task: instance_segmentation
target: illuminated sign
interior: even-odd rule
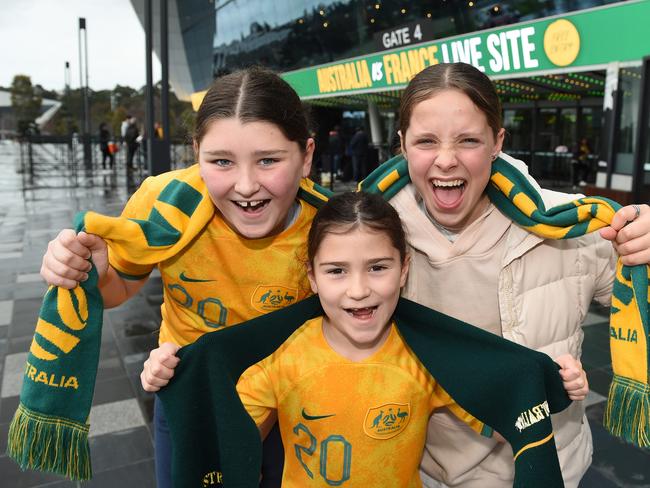
[[[433,28],[430,20],[420,20],[391,29],[376,33],[374,35],[375,42],[377,49],[382,50],[391,49],[423,42],[433,38]]]
[[[463,62],[471,64],[490,76],[499,76],[532,72],[538,73],[568,67],[603,66],[612,61],[626,61],[639,60],[650,53],[650,38],[647,34],[647,20],[650,16],[650,1],[628,2],[520,24],[409,46],[282,74],[303,99],[327,95],[403,88],[416,73],[429,66],[440,63]]]

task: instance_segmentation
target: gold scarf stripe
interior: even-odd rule
[[[86,296],[84,290],[78,285],[72,290],[59,289],[57,295],[57,310],[64,324],[71,329],[78,331],[85,329],[88,318],[88,309]],[[73,294],[76,299],[77,305],[76,307],[73,301]]]
[[[50,361],[58,359],[58,356],[51,353],[42,348],[36,341],[36,337],[34,337],[30,346],[30,353],[37,358],[46,361]]]
[[[62,330],[58,327],[48,322],[41,318],[39,318],[35,332],[39,334],[57,347],[65,353],[68,353],[79,343],[80,339],[73,335]],[[34,340],[31,345],[40,347]],[[37,357],[40,357],[36,354],[33,354]],[[47,359],[55,359],[56,357]]]
[[[190,217],[176,207],[166,202],[158,200],[154,203],[154,207],[171,226],[176,229],[184,229],[188,227],[190,223]]]
[[[377,187],[383,192],[400,178],[399,172],[396,170],[394,170],[391,172],[380,181],[377,183]]]
[[[553,438],[554,434],[552,433],[546,437],[538,441],[530,443],[521,448],[514,456],[514,460],[516,461],[519,456],[524,452],[530,449],[546,443],[550,441]]]
[[[504,195],[509,196],[512,189],[515,185],[513,182],[500,172],[494,172],[491,177],[491,182],[497,186],[501,191]]]

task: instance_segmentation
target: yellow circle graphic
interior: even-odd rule
[[[577,29],[570,21],[564,19],[560,19],[549,24],[544,34],[544,51],[551,62],[557,66],[567,66],[574,62],[579,53],[580,47],[580,36]]]

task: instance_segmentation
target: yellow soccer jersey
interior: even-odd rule
[[[245,371],[237,386],[242,402],[255,422],[260,426],[276,409],[285,450],[285,463],[282,487],[289,488],[309,486],[322,487],[338,486],[363,488],[384,486],[397,487],[421,487],[418,469],[426,438],[426,428],[430,414],[436,408],[447,407],[477,432],[481,432],[483,425],[457,405],[407,349],[394,325],[385,344],[372,356],[360,362],[351,361],[331,350],[322,333],[322,318],[316,318],[305,323],[272,355]]]
[[[159,264],[164,290],[164,302],[161,308],[162,316],[159,343],[170,342],[183,346],[192,343],[205,333],[242,322],[289,305],[312,294],[306,274],[306,247],[307,237],[316,209],[300,199],[300,212],[294,223],[278,235],[260,239],[246,239],[238,235],[225,222],[217,210],[211,221],[186,248],[172,258]],[[144,275],[152,269],[142,269]]]

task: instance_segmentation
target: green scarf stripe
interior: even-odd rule
[[[382,194],[388,200],[398,193],[404,187],[410,182],[410,177],[408,171],[408,165],[406,160],[400,155],[392,158],[381,165],[359,184],[359,189],[364,192]]]
[[[515,197],[515,192],[522,192],[528,195],[534,202],[539,209],[545,210],[543,200],[535,188],[526,177],[513,166],[506,162],[502,158],[498,157],[492,164],[491,171],[492,176],[498,173],[500,173],[510,181],[514,186],[509,195],[505,195],[511,200]]]
[[[486,190],[491,202],[508,218],[516,222],[521,226],[528,229],[538,224],[536,221],[529,217],[517,208],[518,207],[513,206],[507,196],[498,191],[497,187],[492,184],[489,184]]]
[[[178,180],[174,179],[163,189],[157,199],[162,202],[172,205],[189,217],[191,217],[198,206],[202,198],[202,194],[186,183]]]
[[[150,247],[155,247],[170,246],[176,244],[181,237],[181,233],[165,219],[165,217],[154,207],[151,211],[147,220],[139,220],[131,219],[139,225],[147,242]]]
[[[584,221],[586,222],[581,222],[570,227],[568,231],[563,238],[565,239],[578,237],[586,235],[588,233],[589,221]]]
[[[650,312],[648,297],[648,274],[644,266],[636,266],[632,267],[625,267],[630,268],[631,280],[636,299],[640,306],[641,312],[640,316],[644,328],[646,332],[650,331],[650,327],[649,320]],[[650,359],[650,334],[646,334],[646,338],[648,350],[648,356]],[[650,367],[647,371],[650,379]]]
[[[649,267],[645,265],[630,267],[622,265],[619,260],[620,273],[624,281],[614,280],[611,313],[611,346],[614,377],[610,390],[604,423],[611,433],[642,447],[650,447],[650,389],[647,382],[650,377],[650,305],[648,301]],[[486,191],[492,203],[506,216],[518,225],[544,238],[566,239],[583,236],[590,230],[590,222],[596,219],[604,223],[622,206],[616,202],[604,197],[584,197],[546,210],[542,196],[531,182],[517,168],[500,157],[492,163],[492,177]],[[402,170],[407,162],[399,156],[388,161],[375,170],[360,186],[362,190],[382,194],[388,200],[410,182],[408,172]],[[389,186],[384,185],[392,171],[398,168],[402,169],[399,180],[392,180]],[[533,207],[519,208],[518,203],[526,206],[532,203]],[[578,211],[580,207],[589,209],[583,214]],[[615,303],[621,301],[622,307]]]
[[[302,186],[298,189],[298,198],[302,199],[311,205],[316,208],[320,208],[333,194],[333,192],[313,182],[313,186],[310,190]]]
[[[116,269],[115,268],[116,273],[121,277],[127,280],[134,281],[138,281],[148,277],[151,273],[147,273],[140,275],[132,275],[125,273],[122,272]]]

